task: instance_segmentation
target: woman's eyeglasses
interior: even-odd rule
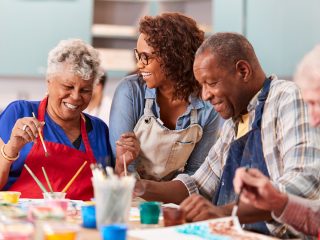
[[[144,66],[145,64],[145,66],[149,64],[150,63],[149,60],[155,57],[154,55],[143,52],[139,53],[137,49],[135,47],[134,51],[135,57],[137,61],[141,61]]]

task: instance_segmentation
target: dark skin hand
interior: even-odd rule
[[[192,195],[185,199],[180,205],[181,209],[185,212],[186,216],[186,221],[191,222],[206,220],[216,218],[226,217],[231,216],[231,214],[234,203],[229,204],[222,206],[214,206],[211,202],[200,195],[196,194],[192,194]],[[270,212],[257,209],[250,205],[244,204],[240,204],[238,212],[238,216],[241,223],[251,223],[259,221],[266,221],[271,220],[271,216]]]
[[[133,132],[129,132],[122,134],[120,138],[116,143],[116,161],[115,172],[120,175],[124,175],[124,166],[128,167],[128,165],[138,157],[140,150],[140,144],[138,140]],[[126,162],[124,165],[124,161]]]
[[[140,179],[142,180],[137,181],[134,194],[148,201],[158,201],[166,203],[172,203],[179,204],[185,199],[188,197],[188,191],[184,184],[180,181],[174,180],[166,182],[159,182],[148,180]],[[144,189],[143,193],[142,194],[141,189]]]
[[[234,183],[234,187],[236,192],[240,192],[240,189],[242,189],[241,200],[245,203],[249,203],[258,208],[274,212],[276,216],[280,216],[284,209],[288,201],[288,194],[282,193],[277,189],[273,185],[270,180],[267,176],[263,175],[263,173],[257,169],[250,169],[246,171],[244,168],[237,169],[235,177],[233,181]]]
[[[185,212],[186,220],[188,222],[192,222],[205,220],[209,219],[222,217],[226,216],[226,213],[224,209],[220,207],[218,207],[214,205],[209,201],[200,195],[196,194],[193,194],[187,198],[180,204],[180,208]]]

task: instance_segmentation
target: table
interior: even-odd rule
[[[81,228],[80,232],[79,233],[78,240],[91,240],[102,239],[100,235],[100,233],[97,229],[93,229]],[[130,230],[135,229],[140,229],[144,227],[140,224],[139,220],[135,220],[137,221],[129,221],[128,227]],[[132,202],[132,207],[138,207],[139,203],[144,201],[146,201],[140,198],[134,198]],[[162,219],[160,219],[159,224],[158,223],[157,227],[164,227]],[[139,239],[131,237],[128,237],[127,240],[139,240]]]

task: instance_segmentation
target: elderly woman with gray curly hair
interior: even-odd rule
[[[0,189],[21,192],[23,198],[42,198],[42,191],[24,166],[26,165],[43,184],[45,188],[49,190],[43,171],[43,167],[48,177],[52,190],[57,192],[63,189],[81,166],[87,161],[80,174],[68,189],[67,198],[74,199],[88,200],[93,197],[93,190],[91,182],[91,176],[90,163],[99,163],[104,166],[112,164],[108,127],[103,121],[95,117],[82,113],[89,103],[92,95],[93,86],[102,74],[99,69],[100,62],[98,52],[91,46],[78,39],[62,40],[49,54],[46,78],[48,95],[41,101],[28,101],[20,100],[10,103],[0,116]]]

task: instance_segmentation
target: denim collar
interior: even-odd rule
[[[200,109],[204,107],[204,101],[195,96],[190,95],[188,99],[190,104],[188,106],[186,112],[182,115],[186,115],[189,114],[192,109]],[[156,94],[157,90],[156,88],[149,89],[151,88],[146,87],[145,98],[146,99],[154,99],[155,101],[156,97],[157,93]]]

